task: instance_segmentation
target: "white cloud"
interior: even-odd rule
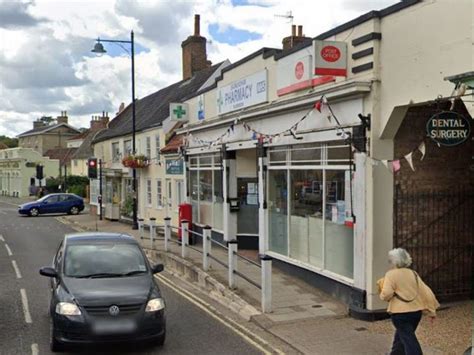
[[[290,2],[282,0],[249,0],[245,6],[233,6],[231,0],[168,1],[96,0],[67,1],[55,0],[19,1],[14,8],[9,0],[0,0],[0,12],[9,13],[8,22],[0,20],[0,134],[14,135],[31,128],[33,120],[42,115],[58,115],[60,111],[67,110],[70,114],[71,122],[78,126],[87,126],[91,115],[105,110],[115,114],[121,101],[127,103],[131,100],[130,77],[130,60],[126,53],[122,56],[112,56],[92,57],[90,51],[96,37],[128,39],[131,28],[135,31],[137,43],[148,49],[136,54],[136,97],[143,97],[169,84],[181,79],[181,42],[193,32],[193,13],[201,13],[201,34],[207,37],[209,58],[215,63],[228,59],[234,62],[264,46],[280,48],[282,38],[290,34],[290,24],[286,19],[276,16],[292,11],[294,24],[304,25],[304,33],[312,37],[373,9],[379,9],[392,4],[396,0],[295,0]],[[222,31],[229,27],[261,34],[261,39],[245,41],[234,46],[218,41],[208,33],[209,24],[217,24]]]

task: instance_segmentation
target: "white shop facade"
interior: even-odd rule
[[[361,121],[357,115],[364,112],[364,101],[370,93],[370,82],[313,76],[312,46],[278,60],[264,55],[224,70],[223,78],[214,89],[203,94],[207,116],[213,117],[196,122],[192,120],[180,133],[187,134],[186,161],[186,179],[187,197],[193,208],[193,222],[195,227],[211,226],[216,237],[225,241],[237,240],[240,249],[259,249],[259,254],[273,257],[278,263],[297,272],[301,272],[328,291],[349,302],[352,293],[365,289],[365,274],[364,219],[365,153],[355,152],[347,138],[361,134]],[[296,66],[299,71],[294,79],[282,79],[282,70],[296,72]],[[324,103],[319,113],[313,106],[323,95],[330,107]],[[191,111],[204,105],[190,101],[188,106]]]

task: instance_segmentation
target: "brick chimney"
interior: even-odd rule
[[[45,122],[39,119],[33,122],[33,128],[35,129],[46,126]]]
[[[68,120],[67,111],[61,111],[61,115],[57,117],[56,121],[57,121],[58,124],[63,123],[67,124],[68,122]]]
[[[287,50],[303,42],[313,40],[309,37],[305,37],[303,34],[303,26],[301,25],[298,26],[298,33],[296,33],[296,25],[292,25],[291,32],[291,36],[290,36],[283,38],[282,42],[283,46],[283,50]]]
[[[92,120],[90,122],[90,129],[94,131],[107,128],[107,127],[109,120],[108,112],[103,111],[102,114],[102,116],[92,116]]]
[[[194,73],[207,68],[211,66],[211,62],[207,60],[206,43],[207,42],[205,37],[200,36],[200,15],[196,14],[194,17],[194,34],[181,43],[182,51],[182,59],[183,75],[183,79],[188,79],[194,75]]]

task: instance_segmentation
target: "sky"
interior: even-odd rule
[[[92,116],[107,111],[112,119],[122,101],[127,105],[131,100],[130,59],[127,44],[122,48],[114,44],[103,44],[108,52],[100,57],[90,52],[97,38],[128,40],[132,29],[135,34],[136,97],[141,98],[181,79],[181,42],[193,33],[193,15],[201,14],[201,34],[207,38],[208,59],[215,63],[228,59],[233,62],[263,47],[281,48],[281,39],[291,33],[291,22],[286,16],[291,13],[294,25],[302,25],[305,36],[313,37],[371,10],[377,10],[398,2],[394,0],[203,0],[196,1],[160,0],[133,1],[129,0],[0,0],[0,135],[14,136],[32,128],[32,122],[42,116],[58,116],[61,111],[68,111],[69,123],[78,128],[88,126]]]

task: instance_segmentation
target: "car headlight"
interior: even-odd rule
[[[76,304],[67,302],[59,302],[56,306],[56,313],[58,314],[70,316],[78,315],[82,315],[80,310],[77,306]]]
[[[165,308],[164,300],[161,298],[156,298],[149,301],[148,302],[145,311],[148,312],[155,312],[161,310]]]

